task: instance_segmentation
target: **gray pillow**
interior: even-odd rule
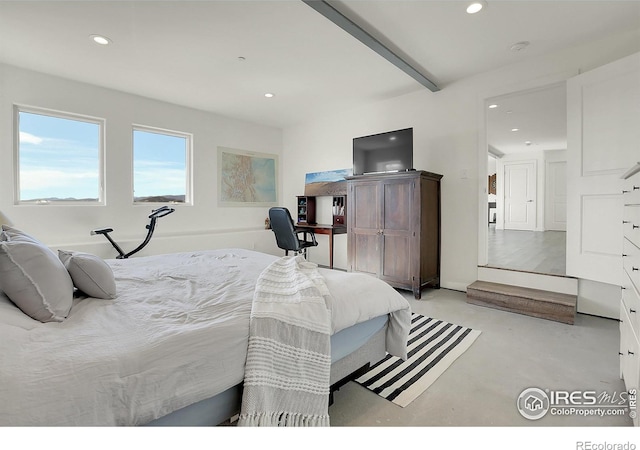
[[[5,230],[4,235],[0,242],[0,289],[26,314],[33,318],[42,322],[61,322],[67,317],[71,308],[73,299],[73,283],[65,267],[51,250],[43,244],[19,237],[12,238]]]
[[[102,259],[92,254],[80,252],[59,250],[58,255],[64,266],[67,269],[76,288],[91,297],[106,299],[111,299],[116,297],[116,285],[114,275],[110,266]]]
[[[32,236],[20,230],[7,225],[2,225],[1,230],[0,237],[0,241],[28,241],[36,243],[44,246],[44,244]]]

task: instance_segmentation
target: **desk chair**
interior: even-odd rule
[[[271,226],[276,238],[277,246],[285,251],[285,255],[289,255],[289,251],[293,251],[297,254],[302,253],[306,259],[307,255],[307,248],[317,246],[317,244],[314,231],[304,230],[297,231],[288,209],[283,207],[272,207],[269,211],[269,218]],[[304,238],[300,239],[299,234],[304,232]],[[307,240],[307,234],[311,239],[311,241]]]

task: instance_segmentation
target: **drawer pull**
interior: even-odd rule
[[[619,355],[621,356],[625,355],[621,352],[619,352]]]
[[[632,355],[633,357],[634,353],[635,352],[628,351],[628,355]]]
[[[629,255],[626,254],[622,254],[622,257],[626,257]]]
[[[636,310],[630,308],[630,310],[629,308],[630,313],[636,313]]]
[[[640,226],[638,225],[634,225],[636,224],[632,225],[632,229],[636,229],[640,228]]]
[[[640,269],[637,267],[632,267],[632,271],[637,271]]]
[[[622,222],[623,224],[627,224],[631,222],[630,221],[624,220]]]
[[[640,190],[640,186],[635,186],[634,184],[633,189],[634,190]]]

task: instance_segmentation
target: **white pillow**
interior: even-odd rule
[[[111,299],[116,297],[116,285],[114,275],[110,266],[102,259],[92,254],[80,252],[59,250],[58,255],[64,266],[69,273],[75,287],[90,297],[106,299]]]
[[[12,237],[4,230],[0,239],[0,289],[26,314],[33,318],[42,322],[61,322],[67,317],[71,308],[73,299],[73,283],[65,267],[51,250],[42,244],[19,236]]]

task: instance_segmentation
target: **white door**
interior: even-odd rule
[[[504,229],[525,230],[534,231],[536,224],[536,168],[534,162],[520,162],[516,163],[505,163],[504,170]]]
[[[622,187],[621,175],[639,160],[640,150],[640,52],[618,61],[587,72],[567,81],[567,129],[568,133],[567,170],[568,187],[567,224],[567,275],[617,286],[622,284]]]
[[[548,162],[546,166],[545,201],[545,230],[566,231],[567,203],[567,189],[566,166],[566,161],[556,161],[554,162]]]

